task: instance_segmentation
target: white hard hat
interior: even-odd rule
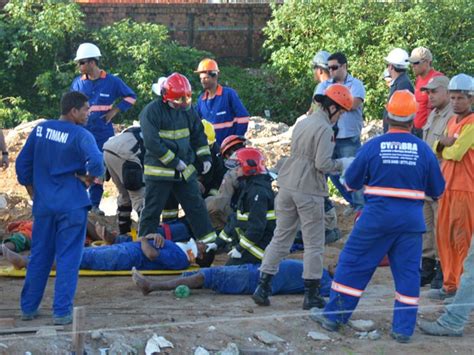
[[[408,57],[409,59],[409,57],[408,53],[404,50],[400,48],[396,48],[392,50],[391,50],[389,54],[384,59],[387,63],[391,64],[398,68],[403,69],[404,69],[408,68],[409,64]]]
[[[159,96],[161,96],[161,93],[163,85],[167,78],[168,77],[160,77],[157,81],[157,83],[153,83],[152,86],[152,92]]]
[[[74,61],[78,61],[82,59],[95,58],[101,57],[101,53],[98,47],[95,45],[91,43],[83,43],[78,47]]]
[[[330,53],[326,51],[322,50],[322,51],[317,52],[313,58],[311,63],[313,67],[313,68],[317,66],[326,69],[328,69],[328,58],[330,57]]]
[[[465,92],[470,95],[474,95],[474,89],[473,78],[466,74],[462,73],[453,77],[450,81],[448,86],[448,90],[451,91],[461,91]]]

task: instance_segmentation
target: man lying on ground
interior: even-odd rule
[[[195,242],[193,238],[186,242],[174,242],[167,240],[159,234],[149,234],[135,242],[128,242],[98,247],[85,248],[82,257],[79,269],[86,270],[113,271],[126,270],[130,270],[134,267],[141,270],[179,270],[188,268],[194,262],[200,266],[206,267],[211,265],[214,258],[214,252],[206,252],[206,245],[200,242]],[[23,256],[10,250],[4,245],[2,245],[3,253],[6,259],[17,269],[27,268],[29,260],[28,256]]]
[[[170,280],[162,281],[155,281],[142,275],[135,269],[133,269],[132,280],[142,292],[145,296],[154,291],[174,290],[178,285],[185,285],[192,289],[197,289],[201,288],[214,290],[215,292],[223,294],[252,294],[255,290],[257,286],[259,277],[259,264],[242,264],[244,265],[218,266],[200,269],[199,271],[183,273],[182,277]],[[272,294],[294,294],[303,293],[304,289],[304,284],[302,276],[303,268],[303,261],[287,259],[280,264],[279,270],[273,279],[272,286]],[[321,286],[320,295],[328,297],[332,278],[327,270],[324,270],[321,282]]]

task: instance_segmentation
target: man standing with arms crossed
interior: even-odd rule
[[[91,43],[83,43],[78,48],[75,59],[80,69],[81,75],[75,78],[71,86],[71,90],[81,92],[89,98],[90,114],[86,127],[93,135],[101,152],[105,142],[114,135],[112,120],[118,113],[127,111],[136,101],[136,96],[133,90],[128,87],[121,79],[111,74],[107,73],[98,66],[101,53],[98,47]],[[104,214],[99,208],[103,192],[103,185],[93,183],[89,189],[89,193],[92,205],[91,211],[100,215]],[[118,98],[123,98],[115,107],[113,104]]]
[[[85,186],[104,173],[102,155],[95,144],[94,137],[81,126],[86,124],[89,110],[88,98],[81,93],[72,91],[64,95],[61,100],[61,115],[59,120],[49,120],[38,125],[29,136],[16,161],[16,171],[19,183],[25,186],[33,202],[33,211],[34,221],[32,235],[31,258],[21,296],[22,320],[31,320],[37,317],[39,308],[53,262],[56,261],[56,275],[53,308],[53,320],[56,325],[68,324],[72,322],[73,301],[77,285],[79,268],[86,234],[87,214],[91,204]]]

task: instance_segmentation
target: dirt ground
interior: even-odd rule
[[[199,345],[212,354],[237,354],[237,352],[221,352],[232,342],[243,354],[474,354],[474,325],[472,321],[467,325],[464,338],[447,338],[426,336],[417,329],[410,344],[402,345],[389,338],[394,294],[392,278],[388,266],[378,269],[352,318],[374,321],[381,338],[377,340],[361,339],[356,330],[346,326],[338,333],[328,333],[308,318],[308,312],[301,309],[302,295],[273,296],[271,307],[257,307],[248,295],[236,296],[218,295],[209,290],[193,290],[189,298],[177,299],[171,291],[162,292],[144,296],[136,288],[129,277],[86,277],[80,278],[75,301],[75,306],[85,306],[87,314],[86,323],[86,349],[88,354],[101,354],[101,349],[108,348],[110,354],[143,353],[148,339],[155,333],[174,343],[174,349],[166,348],[162,352],[173,354],[193,354]],[[17,334],[0,336],[0,354],[65,354],[71,351],[71,325],[53,335]],[[42,305],[40,318],[25,323],[19,319],[19,300],[23,279],[0,277],[0,331],[11,326],[2,326],[1,318],[15,318],[17,327],[43,327],[52,325],[51,310],[54,279],[50,278]],[[30,207],[23,188],[17,185],[13,165],[6,172],[0,171],[0,201],[5,198],[8,206],[0,210],[0,236],[4,235],[7,222],[30,217]],[[341,213],[345,206],[337,202],[339,225],[345,237],[328,247],[325,254],[325,265],[334,264],[352,226],[352,218],[344,218]],[[419,318],[434,319],[442,312],[443,304],[422,297]],[[265,345],[254,337],[255,332],[266,330],[284,340],[279,343]],[[12,161],[22,145],[17,136],[10,139],[9,144]],[[330,340],[318,341],[310,339],[307,335],[311,330],[329,335]],[[107,184],[105,197],[115,197],[113,185]],[[223,264],[225,254],[217,257],[216,264]],[[8,265],[0,255],[0,267]],[[291,258],[302,258],[302,253],[296,253]],[[26,133],[19,131],[20,138],[25,139]]]

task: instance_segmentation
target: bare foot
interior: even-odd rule
[[[150,283],[147,279],[147,278],[137,271],[135,267],[133,267],[132,270],[132,279],[136,286],[142,291],[143,295],[148,295],[151,291],[150,287]]]
[[[27,258],[8,249],[6,245],[2,244],[2,251],[5,258],[12,264],[15,269],[22,269],[26,267],[27,267],[28,262]]]

